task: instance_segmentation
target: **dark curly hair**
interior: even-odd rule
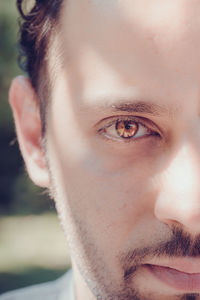
[[[35,0],[33,3],[33,0],[17,0],[17,7],[21,16],[20,22],[19,23],[20,27],[19,48],[19,65],[28,75],[35,90],[38,94],[40,101],[40,107],[41,117],[44,122],[45,116],[45,112],[46,102],[44,98],[38,93],[41,80],[41,72],[42,68],[45,68],[45,59],[48,54],[49,43],[52,32],[59,19],[59,15],[63,1],[64,0]],[[28,5],[31,5],[31,9],[27,10]],[[47,94],[46,90],[41,92],[46,94]]]

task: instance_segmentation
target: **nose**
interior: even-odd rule
[[[189,234],[200,234],[200,152],[196,151],[191,147],[187,145],[183,145],[177,152],[164,172],[160,176],[159,180],[160,186],[160,191],[155,203],[154,212],[157,219],[171,227],[173,225],[181,225]]]

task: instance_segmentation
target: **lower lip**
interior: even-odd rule
[[[200,292],[200,273],[196,273],[192,274],[181,272],[167,267],[163,267],[152,265],[146,265],[153,275],[162,282],[168,285],[169,286],[179,290],[191,292]]]

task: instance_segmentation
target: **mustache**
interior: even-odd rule
[[[196,235],[196,237],[192,236],[188,233],[183,231],[183,229],[177,226],[173,226],[171,230],[172,230],[172,235],[169,241],[161,242],[156,245],[148,247],[141,248],[137,248],[125,254],[121,255],[120,260],[122,266],[124,271],[124,280],[127,281],[136,271],[139,265],[140,265],[144,262],[145,258],[160,257],[184,257],[188,256],[193,257],[200,257],[200,234]]]

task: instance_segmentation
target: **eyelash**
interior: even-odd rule
[[[127,116],[123,117],[116,117],[112,118],[108,118],[103,121],[103,122],[107,123],[104,126],[99,129],[98,128],[98,133],[104,137],[108,140],[111,140],[125,142],[135,142],[146,137],[147,138],[151,136],[156,138],[161,137],[161,136],[158,131],[156,131],[150,128],[150,127],[154,127],[152,122],[142,117],[136,117]],[[124,122],[127,121],[131,121],[138,125],[138,129],[136,132],[136,136],[140,129],[141,125],[148,133],[138,136],[140,137],[135,137],[135,135],[132,137],[126,138],[128,137],[122,137],[117,133],[116,124],[120,122]],[[115,131],[116,135],[116,136],[109,134],[107,131],[108,128]],[[149,125],[148,127],[145,123],[151,123],[151,126]],[[108,122],[108,119],[109,119],[110,122]]]

